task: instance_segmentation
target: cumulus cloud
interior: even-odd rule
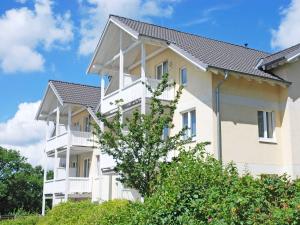
[[[289,47],[298,43],[300,43],[300,0],[292,0],[289,6],[281,11],[282,18],[280,24],[278,28],[271,31],[272,32],[272,36],[271,43],[272,48],[277,48],[281,49]]]
[[[22,103],[18,106],[18,110],[14,116],[10,119],[5,122],[0,123],[0,146],[12,149],[19,150],[22,155],[28,158],[29,162],[35,165],[41,164],[42,160],[43,150],[45,146],[45,138],[46,126],[45,122],[41,121],[36,121],[34,118],[40,104],[40,101],[36,102],[30,103]]]
[[[81,8],[83,11],[83,19],[81,20],[80,33],[81,38],[80,43],[79,50],[79,54],[83,55],[87,55],[93,52],[96,46],[98,40],[107,20],[109,14],[114,14],[132,18],[137,19],[147,20],[151,17],[170,17],[173,13],[173,9],[174,5],[180,1],[178,0],[80,0]]]
[[[73,38],[73,26],[70,17],[70,11],[62,15],[54,13],[52,7],[53,4],[51,0],[36,0],[33,9],[29,9],[28,7],[23,7],[16,9],[11,9],[4,12],[0,17],[0,67],[6,73],[22,72],[43,71],[45,60],[40,50],[50,50],[54,47],[61,47],[67,45]],[[27,1],[22,0],[18,1],[23,3]]]

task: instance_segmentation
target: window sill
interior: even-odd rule
[[[262,143],[278,144],[277,143],[277,141],[273,138],[259,138],[259,142]]]

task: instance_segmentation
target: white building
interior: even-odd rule
[[[96,49],[87,73],[100,75],[101,86],[95,87],[58,81],[49,81],[47,90],[37,116],[38,120],[45,120],[49,125],[45,153],[48,162],[53,161],[54,179],[47,181],[45,174],[44,199],[51,198],[54,205],[69,198],[90,198],[94,201],[102,201],[115,198],[139,199],[140,197],[136,191],[124,188],[116,179],[117,175],[113,173],[114,162],[111,158],[101,153],[101,146],[97,146],[90,129],[89,121],[94,121],[102,127],[95,114],[101,112],[109,117],[114,114],[116,107],[110,103],[123,98],[123,117],[130,117],[133,110],[138,109],[143,113],[147,113],[150,94],[141,82],[145,82],[155,89],[163,73],[168,72],[171,79],[185,86],[174,117],[174,127],[169,134],[179,131],[184,125],[191,128],[188,135],[192,137],[192,145],[198,142],[208,141],[212,143],[206,150],[226,163],[234,160],[241,172],[247,170],[253,174],[270,173],[287,173],[293,177],[300,176],[300,135],[299,131],[300,123],[300,75],[300,44],[273,54],[174,30],[117,16],[110,16]],[[170,88],[161,95],[161,100],[168,101],[174,98],[176,88]],[[108,86],[104,87],[104,75],[108,74],[111,78]]]

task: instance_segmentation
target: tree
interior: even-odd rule
[[[12,213],[18,210],[22,209],[29,212],[39,212],[41,208],[42,200],[43,175],[43,171],[41,166],[33,167],[28,163],[26,162],[26,158],[21,156],[19,152],[14,150],[10,150],[0,147],[0,214]]]
[[[153,185],[161,164],[167,161],[167,156],[169,152],[180,148],[190,140],[183,137],[187,128],[182,129],[177,133],[164,139],[162,138],[164,128],[169,130],[174,127],[173,120],[173,116],[182,92],[182,86],[177,90],[174,100],[167,102],[160,101],[159,96],[169,87],[175,87],[175,83],[168,83],[168,74],[165,74],[155,90],[145,83],[147,89],[153,94],[149,104],[149,113],[143,114],[136,109],[132,115],[123,122],[121,122],[121,117],[122,99],[115,102],[118,109],[112,121],[109,121],[104,115],[98,114],[98,117],[104,124],[105,129],[102,131],[98,125],[94,124],[95,132],[103,153],[105,153],[113,157],[116,163],[115,170],[120,176],[119,180],[127,186],[136,189],[143,196],[149,196],[153,191]]]

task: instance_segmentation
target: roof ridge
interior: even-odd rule
[[[269,55],[265,57],[268,57],[271,53],[256,49],[247,47],[245,47],[241,45],[236,44],[224,41],[215,39],[213,38],[207,37],[200,35],[183,31],[175,29],[176,28],[171,28],[163,26],[148,22],[146,22],[139,20],[134,19],[122,16],[111,14],[110,13],[109,17],[114,16],[112,17],[117,17],[127,19],[133,21],[142,23],[158,27],[173,31],[185,34],[202,38],[209,40],[216,41],[222,43],[227,44],[238,47],[244,48],[246,49],[255,51],[260,52]]]
[[[71,82],[58,80],[54,80],[50,79],[49,82],[56,82],[68,84],[82,86],[94,88],[100,88],[100,87],[92,85],[77,83]]]
[[[271,54],[265,57],[266,58],[268,58],[280,53],[281,53],[295,47],[296,47],[298,44],[300,48],[300,43],[299,43],[297,44],[296,44],[287,48],[281,50],[277,52]]]

